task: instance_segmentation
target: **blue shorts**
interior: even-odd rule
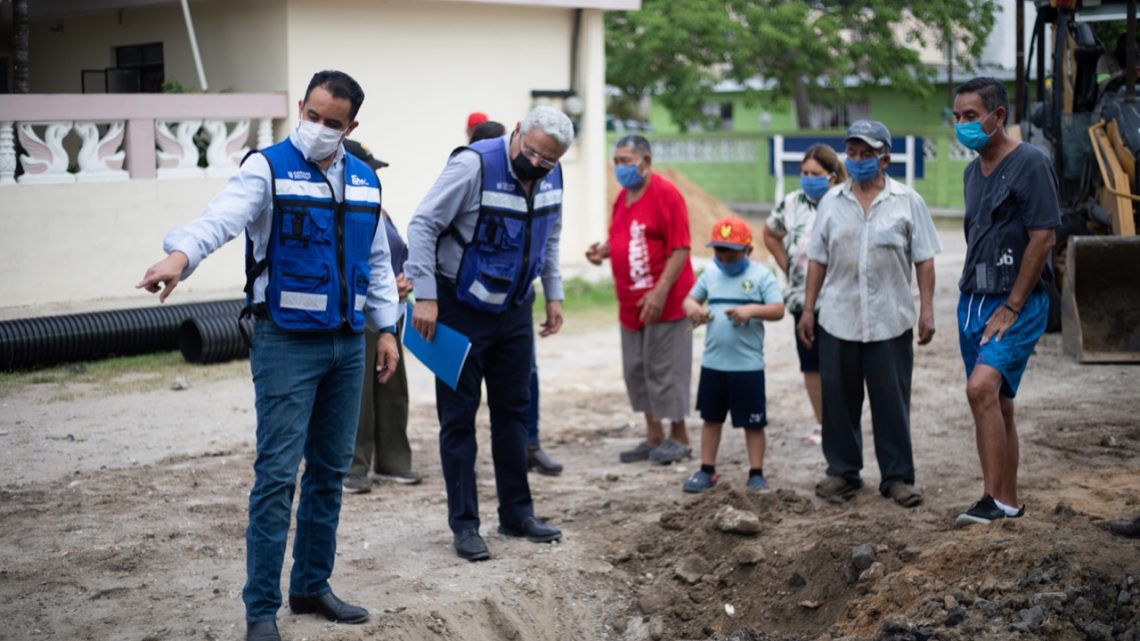
[[[799,360],[801,373],[817,373],[820,371],[819,362],[819,340],[814,340],[811,347],[807,347],[800,341],[796,330],[802,316],[802,312],[792,312],[794,321],[793,328],[793,339],[795,343]]]
[[[1005,294],[961,294],[958,307],[959,342],[967,378],[971,375],[976,365],[983,364],[998,370],[1003,378],[1000,394],[1008,398],[1015,398],[1021,377],[1037,342],[1046,329],[1049,307],[1048,295],[1043,291],[1034,291],[1027,300],[1015,322],[999,341],[992,338],[986,345],[980,345],[985,325],[990,317],[1009,297]]]
[[[765,379],[763,370],[731,372],[701,367],[696,407],[703,421],[711,423],[724,423],[730,410],[734,427],[750,429],[763,429],[767,424],[766,416]]]

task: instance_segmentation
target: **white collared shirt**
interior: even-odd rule
[[[886,186],[875,198],[866,215],[851,189],[853,183],[850,179],[840,188],[831,190],[820,202],[808,252],[809,259],[827,266],[826,276],[817,303],[818,323],[830,334],[845,341],[872,342],[896,338],[914,327],[916,320],[912,289],[912,265],[931,259],[943,249],[930,214],[921,196],[911,189],[888,177]]]

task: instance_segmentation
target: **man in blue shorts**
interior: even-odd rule
[[[1010,102],[1003,82],[982,76],[957,86],[954,107],[957,140],[980,155],[967,166],[964,177],[966,207],[964,224],[968,251],[959,287],[961,292],[958,308],[960,346],[968,379],[967,395],[975,421],[977,445],[984,479],[984,496],[955,519],[958,527],[1023,516],[1024,508],[1018,508],[1017,479],[1019,448],[1014,416],[1014,397],[1034,346],[1046,328],[1049,304],[1046,288],[1053,279],[1051,252],[1060,221],[1058,182],[1050,160],[1037,148],[1011,138],[1004,130]]]

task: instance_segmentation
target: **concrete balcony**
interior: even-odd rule
[[[285,94],[34,95],[0,95],[0,230],[0,319],[149,303],[153,302],[133,287],[147,266],[162,256],[161,245],[165,232],[196,217],[238,166],[247,148],[261,148],[274,142],[274,129],[289,113]],[[190,279],[179,287],[178,302],[240,296],[244,280],[243,242],[239,240],[223,247]],[[16,140],[23,150],[17,158]]]
[[[285,94],[97,94],[33,94],[29,95],[0,95],[0,185],[111,181],[145,178],[169,178],[224,177],[233,173],[251,144],[256,149],[273,143],[273,120],[283,118],[289,113]],[[205,167],[201,167],[200,143],[205,143]],[[15,143],[17,139],[24,152],[17,157]]]

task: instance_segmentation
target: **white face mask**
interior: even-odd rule
[[[318,161],[324,160],[334,154],[345,133],[314,122],[303,120],[298,123],[296,131],[300,149],[307,159]]]

